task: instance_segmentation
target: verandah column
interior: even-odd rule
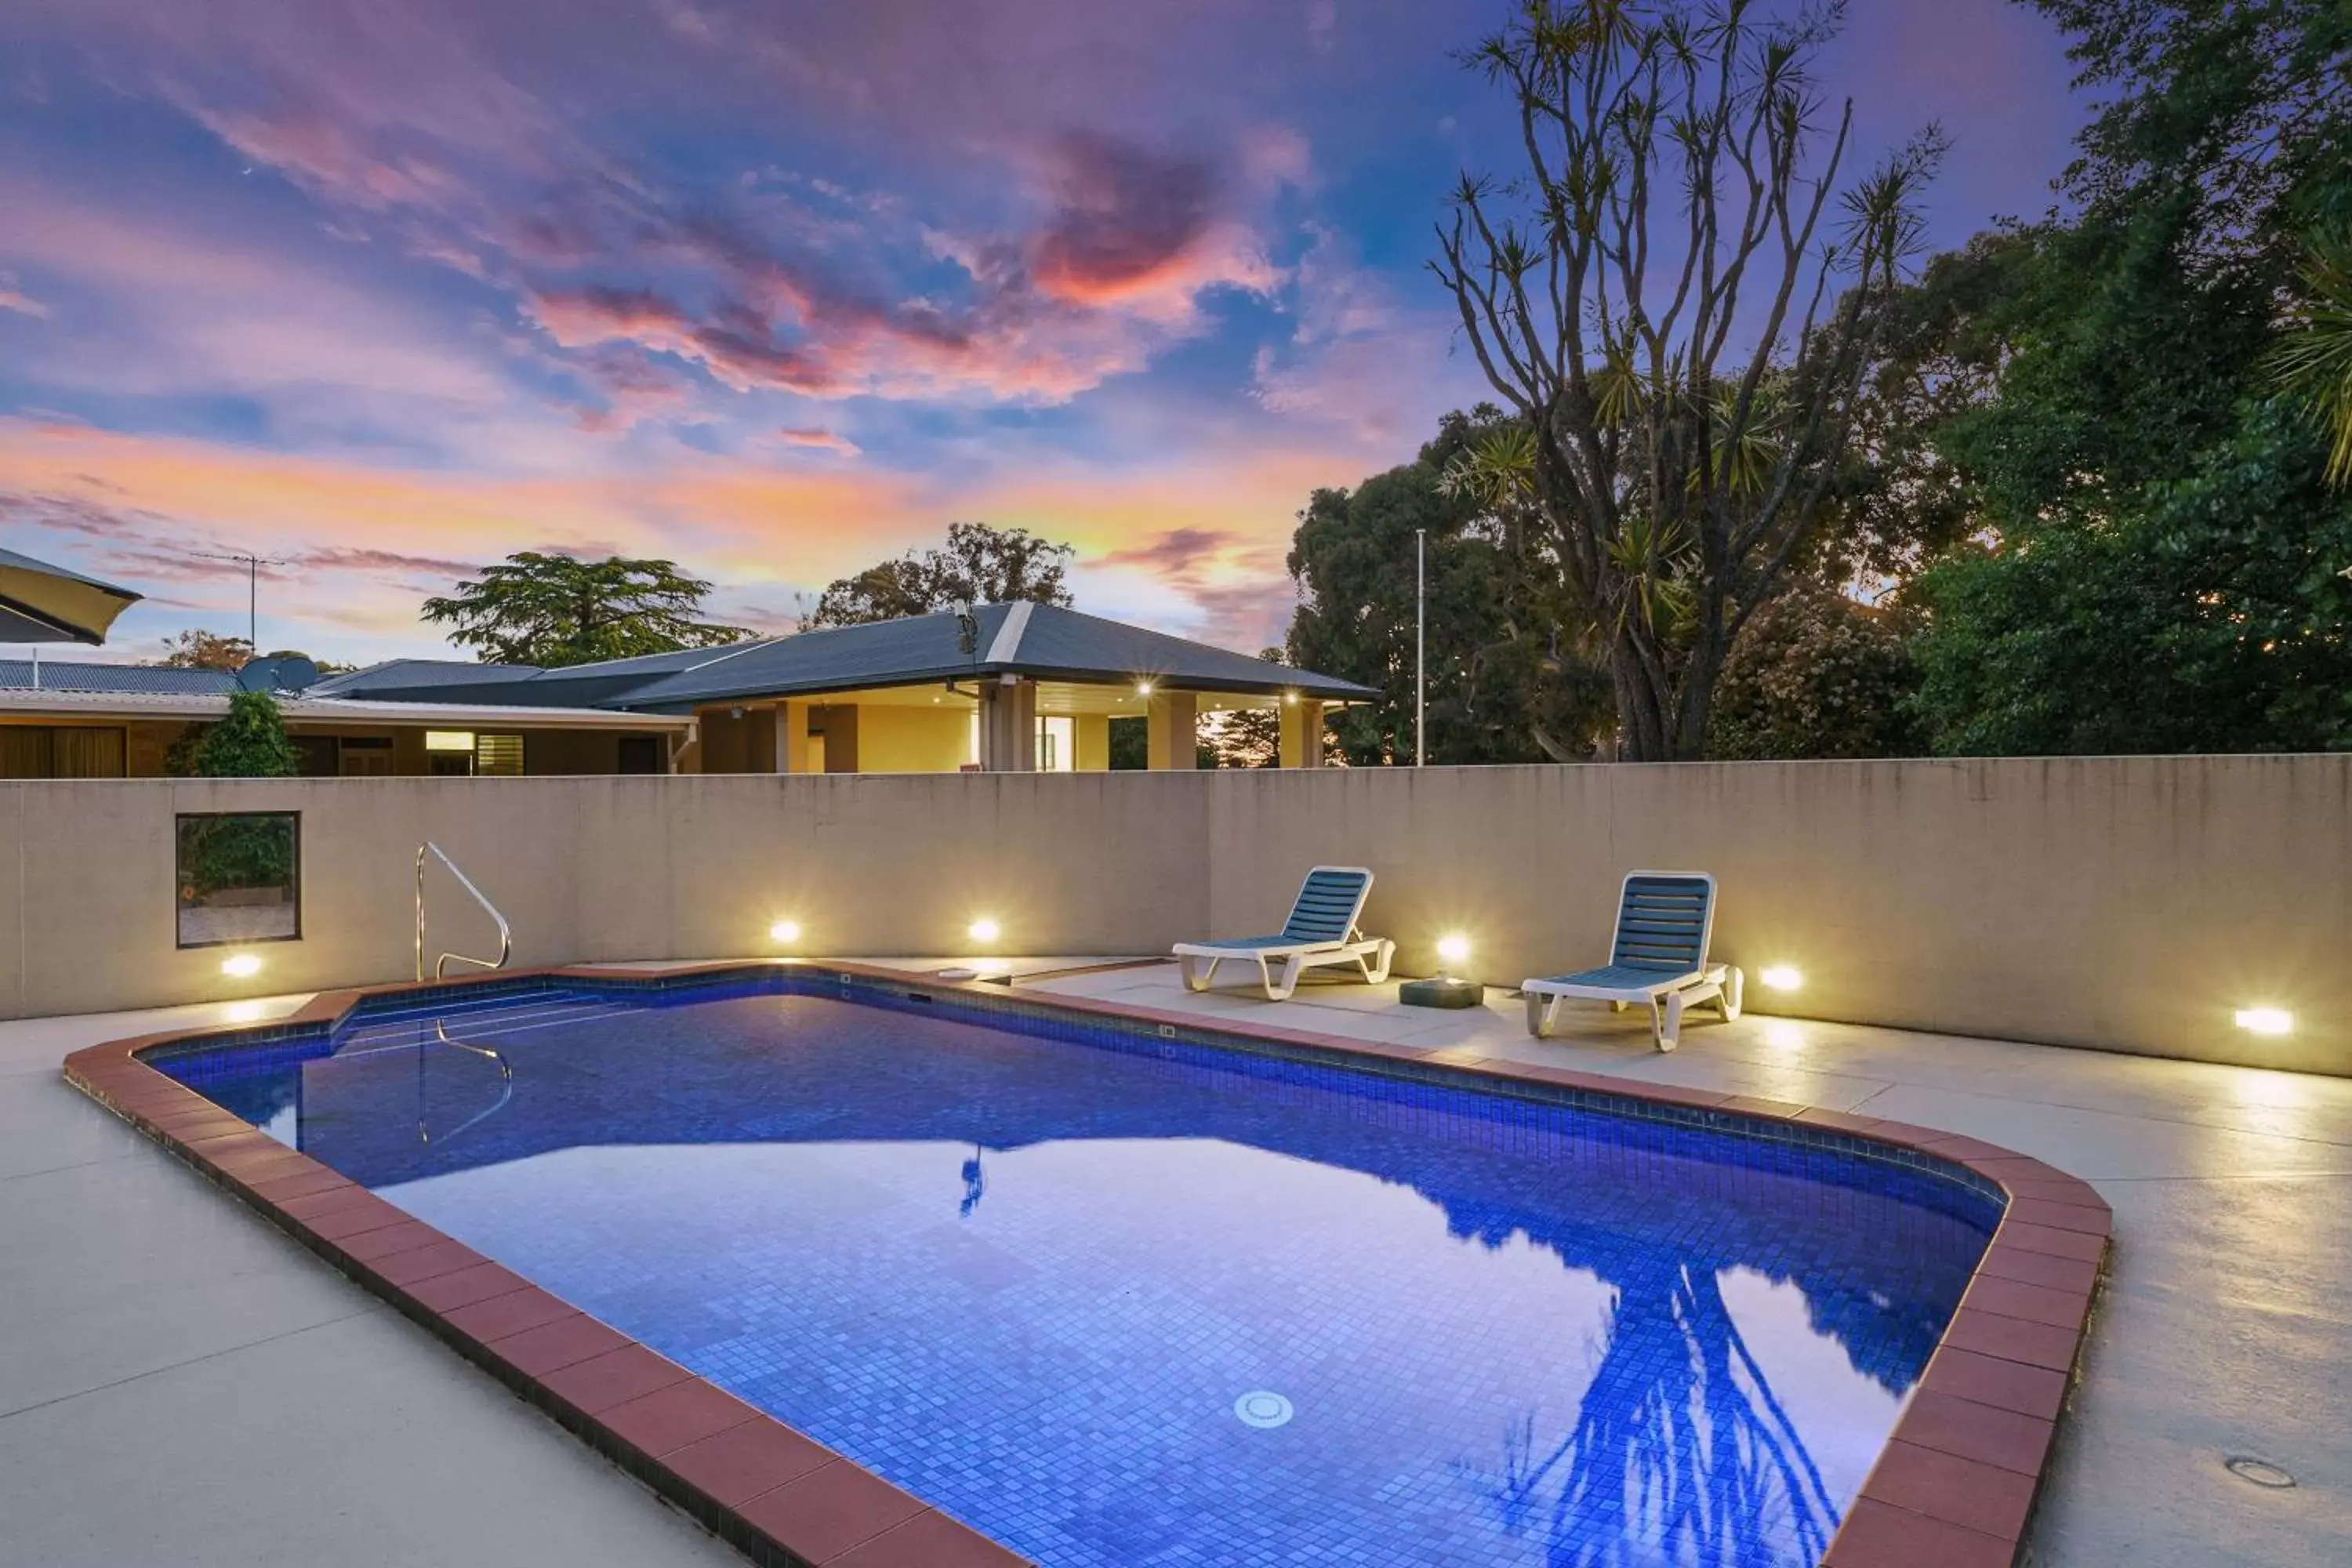
[[[1148,700],[1148,766],[1154,770],[1191,770],[1198,766],[1197,737],[1198,700],[1196,694],[1187,691],[1154,691]]]
[[[1286,697],[1280,714],[1279,763],[1284,768],[1320,768],[1323,764],[1324,741],[1324,708],[1321,701]]]

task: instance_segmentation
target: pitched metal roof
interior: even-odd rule
[[[1270,695],[1288,691],[1341,700],[1377,696],[1370,688],[1056,606],[1024,602],[977,607],[975,635],[967,639],[954,614],[937,614],[869,625],[817,630],[743,647],[739,656],[703,664],[605,700],[608,706],[636,708],[682,707],[743,698],[810,694],[1005,674],[1107,684],[1148,680],[1164,689]]]
[[[308,689],[310,697],[684,711],[700,704],[929,683],[1013,673],[1045,679],[1119,686],[1146,679],[1163,689],[1265,695],[1292,691],[1338,701],[1375,697],[1371,689],[1061,607],[1024,602],[976,607],[970,635],[950,612],[729,645],[554,668],[402,658],[324,680]]]
[[[521,681],[541,673],[538,667],[447,660],[397,658],[329,677],[306,689],[311,696],[397,699],[413,691],[421,700],[447,700],[453,688]]]
[[[237,677],[229,671],[43,658],[37,661],[27,659],[0,659],[0,689],[14,689],[124,694],[176,695],[226,694],[237,689]]]
[[[684,731],[693,721],[685,715],[547,705],[493,705],[473,700],[431,702],[350,699],[312,699],[300,693],[278,696],[280,711],[289,725],[436,725],[457,730],[556,728],[631,732]],[[211,721],[227,713],[231,694],[219,690],[157,691],[92,691],[46,688],[0,691],[0,710],[16,716],[71,716],[86,718]]]

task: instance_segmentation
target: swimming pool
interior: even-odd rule
[[[700,1374],[1044,1563],[1813,1563],[1878,1454],[2000,1216],[2000,1198],[1954,1172],[1827,1136],[1776,1139],[1397,1077],[1094,1021],[774,974],[678,987],[538,985],[363,1006],[331,1036],[151,1056],[152,1065]]]

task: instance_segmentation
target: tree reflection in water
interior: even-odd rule
[[[1671,1265],[1620,1283],[1602,1352],[1572,1430],[1548,1452],[1538,1453],[1533,1416],[1523,1418],[1505,1436],[1502,1473],[1474,1476],[1514,1536],[1540,1538],[1548,1568],[1624,1568],[1664,1562],[1696,1568],[1751,1568],[1818,1563],[1840,1521],[1838,1510],[1800,1436],[1731,1319],[1712,1270]]]

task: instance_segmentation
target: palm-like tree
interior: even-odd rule
[[[2306,321],[2274,349],[2271,365],[2281,389],[2302,402],[2327,434],[2331,447],[2326,474],[2330,484],[2352,487],[2352,234],[2339,233],[2312,242],[2302,273],[2304,290],[2310,302]]]

